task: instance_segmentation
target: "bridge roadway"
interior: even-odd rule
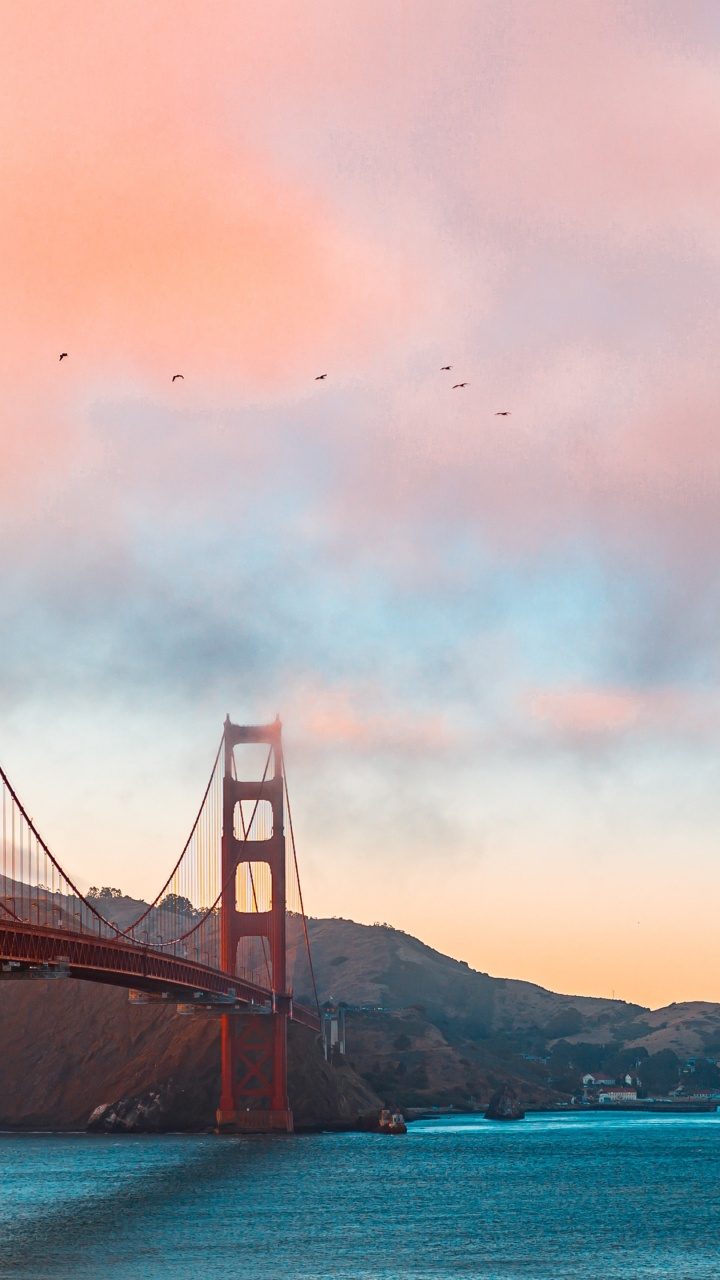
[[[189,1003],[213,1003],[228,1012],[272,1004],[273,995],[269,990],[198,962],[162,952],[149,946],[12,920],[0,922],[0,979],[67,975],[74,978],[133,989]],[[321,1030],[318,1016],[304,1007],[293,1003],[289,996],[276,996],[276,1009],[315,1031]]]

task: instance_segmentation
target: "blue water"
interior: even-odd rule
[[[442,1119],[414,1124],[404,1139],[352,1133],[288,1138],[189,1136],[139,1137],[0,1135],[0,1276],[26,1279],[122,1280],[321,1280],[349,1276],[362,1280],[556,1280],[702,1280],[720,1277],[720,1115],[537,1115],[507,1126],[472,1118]]]

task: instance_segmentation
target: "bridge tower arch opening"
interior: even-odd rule
[[[286,960],[286,868],[282,726],[279,718],[267,726],[238,726],[226,719],[224,729],[224,757],[222,839],[221,953],[223,970],[232,978],[237,975],[238,951],[242,939],[261,939],[270,981],[271,1001],[258,1011],[222,1014],[222,1086],[217,1118],[218,1129],[227,1132],[293,1131],[293,1119],[287,1092],[287,1022],[291,1012],[291,995],[287,989]],[[249,744],[265,744],[268,748],[268,762],[262,780],[249,781],[236,776],[234,747]],[[245,910],[238,903],[238,880],[248,879],[254,887],[253,867],[266,866],[269,874],[269,893],[258,898],[253,889],[253,909]],[[261,837],[245,816],[248,804],[270,810],[271,821],[262,823]]]

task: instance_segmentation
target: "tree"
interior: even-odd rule
[[[648,1056],[641,1064],[641,1077],[644,1090],[649,1094],[667,1094],[678,1082],[680,1060],[672,1050],[667,1049]]]
[[[710,1062],[704,1058],[697,1058],[695,1062],[695,1068],[694,1072],[690,1078],[686,1079],[687,1085],[699,1088],[706,1088],[715,1089],[720,1086],[720,1070],[716,1064]]]
[[[187,915],[195,915],[195,909],[191,901],[186,897],[173,893],[169,893],[159,902],[159,907],[163,909],[167,909]]]
[[[576,1007],[571,1005],[564,1009],[559,1010],[547,1025],[544,1032],[549,1040],[576,1034],[583,1029],[585,1019]]]
[[[571,1060],[583,1073],[589,1072],[596,1073],[602,1068],[605,1050],[605,1046],[590,1042],[579,1042],[572,1046]]]
[[[561,1040],[553,1048],[549,1064],[549,1072],[553,1087],[560,1092],[572,1093],[580,1087],[582,1073],[579,1066],[575,1046]]]
[[[550,1071],[554,1074],[558,1074],[565,1068],[575,1068],[581,1065],[577,1051],[577,1047],[564,1040],[560,1040],[553,1046],[550,1058]]]
[[[627,1074],[635,1074],[639,1071],[644,1079],[643,1066],[649,1055],[647,1049],[642,1047],[620,1049],[613,1052],[603,1060],[603,1067],[607,1074],[617,1079]]]

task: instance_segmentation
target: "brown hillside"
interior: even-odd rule
[[[622,1024],[643,1011],[642,1007],[619,1000],[557,994],[529,982],[492,977],[436,951],[412,936],[386,926],[368,926],[341,919],[310,920],[308,926],[319,996],[356,1004],[397,1009],[420,1003],[429,1013],[467,1022],[485,1034],[517,1031],[521,1028],[547,1029],[557,1022],[560,1036],[566,1023],[572,1035],[574,1020],[588,1026]],[[294,935],[290,972],[296,994],[306,992],[311,984],[303,949]]]
[[[627,1040],[629,1045],[646,1047],[649,1053],[655,1053],[665,1049],[671,1049],[681,1058],[712,1052],[714,1056],[720,1056],[720,1004],[699,1001],[673,1004],[667,1007],[645,1013],[626,1029],[630,1036],[637,1030],[637,1038]]]
[[[0,1057],[0,1128],[82,1129],[96,1106],[170,1082],[182,1099],[182,1124],[177,1127],[201,1129],[214,1125],[220,1082],[219,1021],[213,1018],[177,1016],[173,1007],[131,1005],[124,990],[78,981],[0,981],[0,1019],[3,1029],[3,1051]],[[355,1076],[351,1068],[332,1070],[323,1059],[316,1036],[298,1024],[291,1025],[289,1043],[289,1089],[298,1128],[353,1124],[359,1115],[381,1105],[367,1084]]]

